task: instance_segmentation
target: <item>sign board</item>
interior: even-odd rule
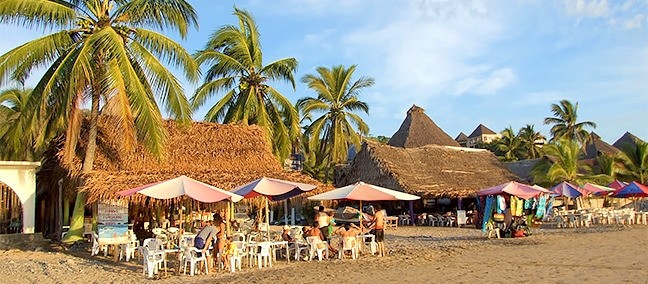
[[[102,244],[111,244],[128,242],[128,203],[123,201],[98,201],[98,232],[99,242]]]
[[[466,225],[467,223],[466,211],[464,210],[457,210],[457,224],[458,226],[462,225]]]

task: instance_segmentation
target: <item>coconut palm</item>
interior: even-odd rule
[[[357,99],[360,92],[374,84],[374,79],[367,77],[361,77],[357,80],[352,82],[352,77],[356,68],[355,64],[346,69],[342,64],[331,68],[317,67],[317,75],[307,74],[302,78],[302,82],[307,84],[309,88],[317,93],[317,97],[306,97],[299,100],[297,104],[305,116],[310,116],[314,113],[322,114],[306,127],[305,134],[308,138],[311,149],[318,149],[319,155],[328,155],[329,172],[333,165],[347,160],[349,146],[353,144],[359,149],[361,141],[361,135],[368,135],[369,128],[359,115],[353,112],[360,111],[368,113],[369,109],[366,103]]]
[[[648,143],[643,141],[636,141],[636,146],[634,147],[627,145],[621,149],[621,151],[618,156],[622,165],[619,173],[624,180],[631,181],[635,180],[644,184],[648,183]]]
[[[539,132],[535,131],[534,125],[527,124],[526,126],[522,127],[518,133],[518,137],[520,141],[522,149],[524,149],[526,158],[531,159],[539,158],[542,156],[541,149],[537,143],[537,141],[544,141],[545,137]]]
[[[532,172],[535,183],[546,185],[554,185],[560,182],[564,181],[576,184],[581,185],[587,182],[605,183],[608,178],[604,175],[593,175],[591,167],[584,164],[578,159],[581,149],[579,144],[574,140],[561,139],[561,140],[551,143],[543,147],[546,158],[535,166]]]
[[[148,1],[130,0],[2,0],[0,4],[0,24],[19,24],[29,28],[38,27],[53,33],[18,46],[0,57],[0,85],[8,80],[25,81],[34,67],[46,67],[45,73],[35,87],[26,105],[26,109],[7,132],[13,137],[21,137],[22,129],[30,119],[37,116],[47,122],[45,130],[56,129],[52,125],[66,125],[63,162],[70,163],[76,154],[76,146],[83,119],[81,107],[88,102],[90,107],[88,118],[89,129],[86,150],[83,154],[82,172],[90,172],[93,167],[98,129],[97,122],[100,111],[104,105],[109,107],[111,115],[115,116],[124,135],[126,145],[131,146],[140,141],[156,156],[162,157],[165,137],[162,118],[156,96],[173,117],[183,123],[188,124],[191,120],[191,108],[178,79],[167,68],[163,62],[183,70],[189,79],[198,79],[198,69],[190,54],[176,42],[158,31],[176,30],[183,39],[191,26],[197,26],[197,16],[192,6],[185,0],[152,0]],[[79,191],[69,232],[66,238],[71,241],[79,238],[83,228],[83,212],[86,200],[85,192]],[[13,139],[13,145],[19,145],[19,139]]]
[[[517,161],[523,154],[523,146],[520,139],[517,136],[511,126],[501,132],[501,138],[494,141],[496,152],[502,161]]]
[[[216,30],[209,38],[205,47],[196,54],[196,61],[201,65],[209,65],[203,84],[197,89],[192,99],[194,109],[203,105],[208,98],[220,92],[226,93],[209,110],[203,119],[207,121],[220,121],[224,123],[230,123],[234,122],[259,125],[265,129],[273,143],[273,152],[280,158],[285,158],[290,154],[292,143],[300,133],[298,113],[289,100],[268,83],[272,81],[282,81],[289,82],[295,89],[295,81],[293,76],[298,64],[296,58],[284,58],[264,65],[257,26],[252,16],[247,11],[236,8],[234,14],[239,19],[239,26],[227,25]]]
[[[620,165],[620,161],[617,155],[613,155],[600,153],[596,158],[596,167],[594,168],[594,172],[609,177],[605,184],[608,184],[614,180],[618,179],[618,176],[621,170]]]
[[[41,155],[45,149],[46,144],[42,143],[36,144],[39,139],[39,135],[43,134],[41,121],[33,120],[26,125],[25,137],[17,139],[23,141],[20,147],[12,147],[13,145],[4,141],[0,141],[0,159],[9,160],[22,160],[35,161],[39,160]],[[0,92],[0,137],[3,137],[8,128],[17,120],[23,111],[31,93],[32,89],[18,88],[9,88]],[[6,136],[6,139],[0,139],[1,140],[12,140],[13,137]]]
[[[551,107],[554,117],[546,117],[544,120],[544,124],[553,124],[551,129],[552,141],[556,141],[562,139],[570,139],[579,142],[582,147],[590,140],[590,134],[583,128],[588,127],[596,128],[596,123],[589,121],[577,122],[577,117],[578,103],[574,104],[567,100],[562,100],[557,104],[552,104]]]

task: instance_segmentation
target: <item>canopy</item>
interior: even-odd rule
[[[574,198],[579,196],[583,194],[578,190],[578,187],[567,182],[561,182],[550,189],[553,194],[559,196],[563,196],[571,198]]]
[[[614,189],[609,187],[594,184],[590,183],[586,183],[578,189],[583,195],[593,194],[598,195],[605,195],[614,191]]]
[[[628,183],[617,180],[614,180],[613,182],[608,185],[608,187],[613,189],[615,190],[619,190],[628,185]]]
[[[345,200],[368,201],[395,201],[399,200],[408,201],[417,200],[421,197],[402,192],[381,187],[361,182],[356,182],[358,183],[335,189],[331,191],[316,195],[308,198],[310,200]]]
[[[628,197],[648,197],[648,186],[639,183],[635,181],[631,182],[631,183],[624,187],[619,190],[617,190],[610,196],[623,198]]]
[[[226,200],[236,202],[240,201],[243,197],[239,195],[226,191],[182,175],[172,179],[149,184],[135,188],[116,192],[122,196],[129,196],[137,193],[158,199],[167,199],[179,197],[185,195],[200,202],[211,203]]]
[[[480,196],[487,195],[496,195],[504,193],[507,193],[524,199],[528,199],[536,196],[542,193],[549,193],[549,191],[537,185],[531,186],[513,181],[507,183],[484,189],[476,193]]]
[[[246,198],[251,198],[259,196],[265,196],[270,200],[277,201],[286,199],[314,189],[317,186],[313,185],[293,182],[271,178],[264,177],[238,187],[230,191]]]

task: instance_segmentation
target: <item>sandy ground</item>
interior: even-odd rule
[[[516,239],[485,240],[477,229],[468,229],[425,227],[403,227],[387,232],[387,250],[391,251],[388,256],[381,258],[364,254],[357,260],[341,260],[286,262],[280,259],[271,269],[244,268],[242,272],[230,273],[221,272],[213,275],[186,276],[164,275],[156,279],[146,279],[137,261],[115,263],[108,259],[91,257],[83,249],[75,248],[65,251],[49,248],[43,251],[12,250],[0,252],[0,282],[7,283],[208,283],[218,282],[249,283],[438,283],[450,282],[459,283],[648,283],[648,226],[638,225],[631,227],[598,227],[591,229],[536,230],[531,237]]]

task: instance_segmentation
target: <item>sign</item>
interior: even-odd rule
[[[464,210],[457,210],[457,224],[458,226],[462,225],[466,225],[467,223],[466,211]]]
[[[128,203],[124,201],[98,201],[98,232],[99,242],[102,244],[106,244],[123,243],[128,242]]]

